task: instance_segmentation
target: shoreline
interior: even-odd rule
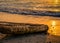
[[[31,15],[44,16],[49,16],[56,17],[60,17],[60,12],[50,11],[42,11],[36,10],[24,9],[12,8],[0,8],[0,12],[4,12],[8,13],[13,14],[26,15]]]

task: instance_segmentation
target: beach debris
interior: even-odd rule
[[[48,26],[43,24],[36,24],[24,23],[17,23],[5,22],[0,22],[0,32],[4,34],[21,34],[28,33],[41,32],[47,32],[48,28]]]

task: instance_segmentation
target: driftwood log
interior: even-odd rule
[[[48,29],[48,26],[43,24],[35,24],[23,23],[17,23],[5,22],[0,22],[0,32],[4,34],[20,34],[29,33],[40,32],[44,32],[45,30],[45,33]]]

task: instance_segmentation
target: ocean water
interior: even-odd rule
[[[12,8],[25,9],[36,10],[40,10],[44,11],[42,10],[46,11],[53,11],[60,12],[60,1],[59,0],[55,1],[57,0],[37,0],[39,1],[35,0],[0,0],[0,8]],[[53,9],[54,10],[52,10],[52,9]]]

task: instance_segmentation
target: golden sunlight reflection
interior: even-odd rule
[[[52,21],[52,25],[53,27],[57,24],[56,23],[55,21]]]
[[[49,28],[48,33],[49,33],[53,35],[60,36],[60,26],[58,25],[56,21],[51,21],[51,26]]]
[[[59,3],[58,2],[58,0],[55,0],[55,4]]]

